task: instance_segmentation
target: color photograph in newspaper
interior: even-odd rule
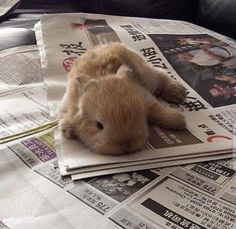
[[[154,35],[149,35],[182,79],[204,99],[213,107],[225,106],[236,103],[236,48],[233,47],[224,42],[213,37],[207,34],[185,35],[174,35],[152,34]]]

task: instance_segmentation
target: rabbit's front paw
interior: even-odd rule
[[[163,91],[162,95],[163,99],[164,99],[168,102],[175,103],[183,103],[185,101],[187,94],[187,89],[179,83],[177,81],[166,86]]]
[[[62,130],[63,135],[67,138],[72,139],[76,138],[74,131],[74,129],[73,124],[66,120],[67,119],[62,119],[60,122],[61,132]]]
[[[185,118],[181,113],[177,112],[173,112],[170,116],[169,118],[172,120],[172,125],[170,127],[171,129],[176,130],[180,130],[185,129],[186,125]]]

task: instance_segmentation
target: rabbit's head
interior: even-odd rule
[[[77,81],[80,86],[81,93],[79,103],[79,112],[74,116],[73,123],[73,129],[75,136],[79,138],[85,145],[94,151],[106,154],[122,154],[134,152],[142,149],[148,137],[148,127],[147,123],[145,102],[142,90],[139,86],[129,79],[130,69],[122,65],[115,75],[111,75],[100,79],[94,79],[86,75],[80,75],[77,77]]]

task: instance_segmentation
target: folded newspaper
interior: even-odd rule
[[[182,83],[188,90],[187,100],[182,105],[170,104],[162,101],[165,106],[170,106],[182,112],[186,118],[187,126],[185,130],[179,131],[173,131],[151,127],[149,140],[142,151],[124,156],[115,156],[99,155],[85,148],[76,141],[64,138],[57,128],[55,132],[56,146],[60,170],[62,175],[71,175],[73,180],[100,175],[139,170],[225,158],[232,158],[235,147],[236,125],[235,127],[236,113],[236,42],[221,35],[187,22],[166,20],[137,18],[87,14],[81,13],[77,14],[64,14],[44,15],[35,27],[36,35],[41,59],[41,63],[48,89],[48,98],[51,111],[52,119],[57,119],[56,109],[61,100],[66,88],[67,74],[74,60],[81,55],[88,49],[98,44],[115,41],[123,43],[140,54],[150,64],[156,68],[160,68],[166,71],[170,77]]]

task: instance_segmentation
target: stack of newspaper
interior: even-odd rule
[[[54,137],[52,130],[35,135],[35,133],[46,129],[57,123],[50,121],[47,103],[47,91],[45,86],[36,45],[26,45],[12,48],[0,47],[0,104],[1,108],[0,119],[0,185],[1,189],[0,196],[0,212],[0,228],[95,228],[114,229],[147,228],[151,229],[162,228],[168,229],[173,228],[209,229],[218,228],[236,228],[236,158],[148,170],[126,172],[115,174],[90,178],[73,182],[69,176],[63,178],[58,168]],[[226,77],[224,83],[228,89],[224,99],[217,105],[205,105],[208,111],[214,107],[218,107],[222,110],[216,115],[214,109],[210,115],[214,115],[218,118],[212,129],[216,134],[212,134],[209,123],[202,117],[199,128],[208,134],[208,142],[214,142],[221,139],[223,144],[231,135],[223,135],[216,123],[221,127],[223,121],[222,117],[227,117],[229,124],[224,124],[222,128],[228,128],[229,132],[234,128],[233,109],[230,110],[229,101],[235,99],[230,94],[234,85],[234,70],[223,70]],[[160,159],[156,158],[159,163],[155,166],[169,165],[165,159],[169,159],[169,164],[181,163],[181,159],[173,163],[175,150],[168,150],[165,158],[163,149],[173,145],[175,134],[161,130],[154,129],[159,136],[158,141],[150,140],[147,149],[159,145],[157,152]],[[49,81],[51,75],[59,76],[66,75],[66,71],[57,72],[56,68],[51,73],[45,68],[49,87],[55,87],[54,95],[50,88],[51,104],[56,104],[57,98],[65,86],[63,81]],[[188,87],[192,97],[192,105],[190,95],[185,106],[175,107],[184,111],[193,110],[190,122],[194,122],[195,111],[200,115],[193,98],[193,91]],[[186,151],[185,159],[183,163],[187,163],[201,160],[200,152],[196,153],[195,159]],[[212,152],[209,150],[209,157],[203,157],[202,160],[219,159],[230,155],[214,155],[220,148]],[[221,45],[225,48],[227,42],[232,48],[234,43],[222,37],[216,38],[215,34],[210,34],[216,39],[224,41]],[[73,171],[65,168],[61,156],[59,162],[62,171]],[[196,96],[195,98],[203,103],[205,96]],[[71,54],[72,58],[65,62],[66,67],[76,55]],[[172,70],[173,77],[182,82],[177,73],[173,74]],[[166,56],[164,64],[172,63]],[[146,167],[151,166],[147,164],[152,160],[145,161]],[[136,42],[141,42],[142,38],[136,38]],[[123,171],[121,165],[116,171]],[[61,144],[57,139],[57,149]],[[233,61],[234,55],[227,59]],[[58,131],[56,137],[62,138]],[[109,22],[110,27],[115,28],[113,24]],[[128,38],[121,40],[124,42],[128,42]],[[96,175],[104,171],[95,171]],[[122,29],[117,35],[122,36]],[[199,136],[191,129],[194,136]],[[189,138],[193,142],[193,147],[198,145]],[[71,142],[63,143],[63,147]],[[135,170],[146,168],[141,166]],[[222,79],[217,75],[216,80]],[[187,135],[182,135],[178,132],[179,137]],[[149,35],[143,34],[148,39]],[[157,46],[153,46],[157,52]],[[48,63],[43,61],[44,66]],[[112,19],[103,18],[108,21]],[[63,15],[65,20],[67,15]],[[148,24],[146,19],[146,29]],[[53,60],[58,56],[53,56]],[[226,79],[231,79],[228,83]],[[175,140],[176,144],[181,144]],[[106,174],[110,170],[105,170]],[[55,48],[54,52],[58,54]],[[58,88],[62,85],[62,89]],[[201,124],[205,124],[208,128]]]
[[[187,122],[187,129],[180,131],[173,131],[151,127],[150,136],[143,151],[129,155],[115,156],[99,155],[84,147],[75,140],[71,140],[64,138],[59,130],[55,129],[56,148],[61,175],[71,175],[73,180],[108,174],[184,164],[210,160],[214,160],[232,157],[235,147],[236,125],[235,127],[236,113],[236,43],[230,39],[187,22],[151,19],[122,17],[102,15],[81,14],[65,14],[45,15],[35,27],[42,67],[48,88],[48,98],[53,120],[57,118],[56,110],[66,89],[67,74],[74,60],[81,55],[88,49],[98,44],[115,41],[123,43],[140,54],[150,64],[156,68],[164,69],[171,77],[180,82],[188,89],[188,95],[186,100],[182,105],[168,104],[163,100],[163,104],[183,112]]]

